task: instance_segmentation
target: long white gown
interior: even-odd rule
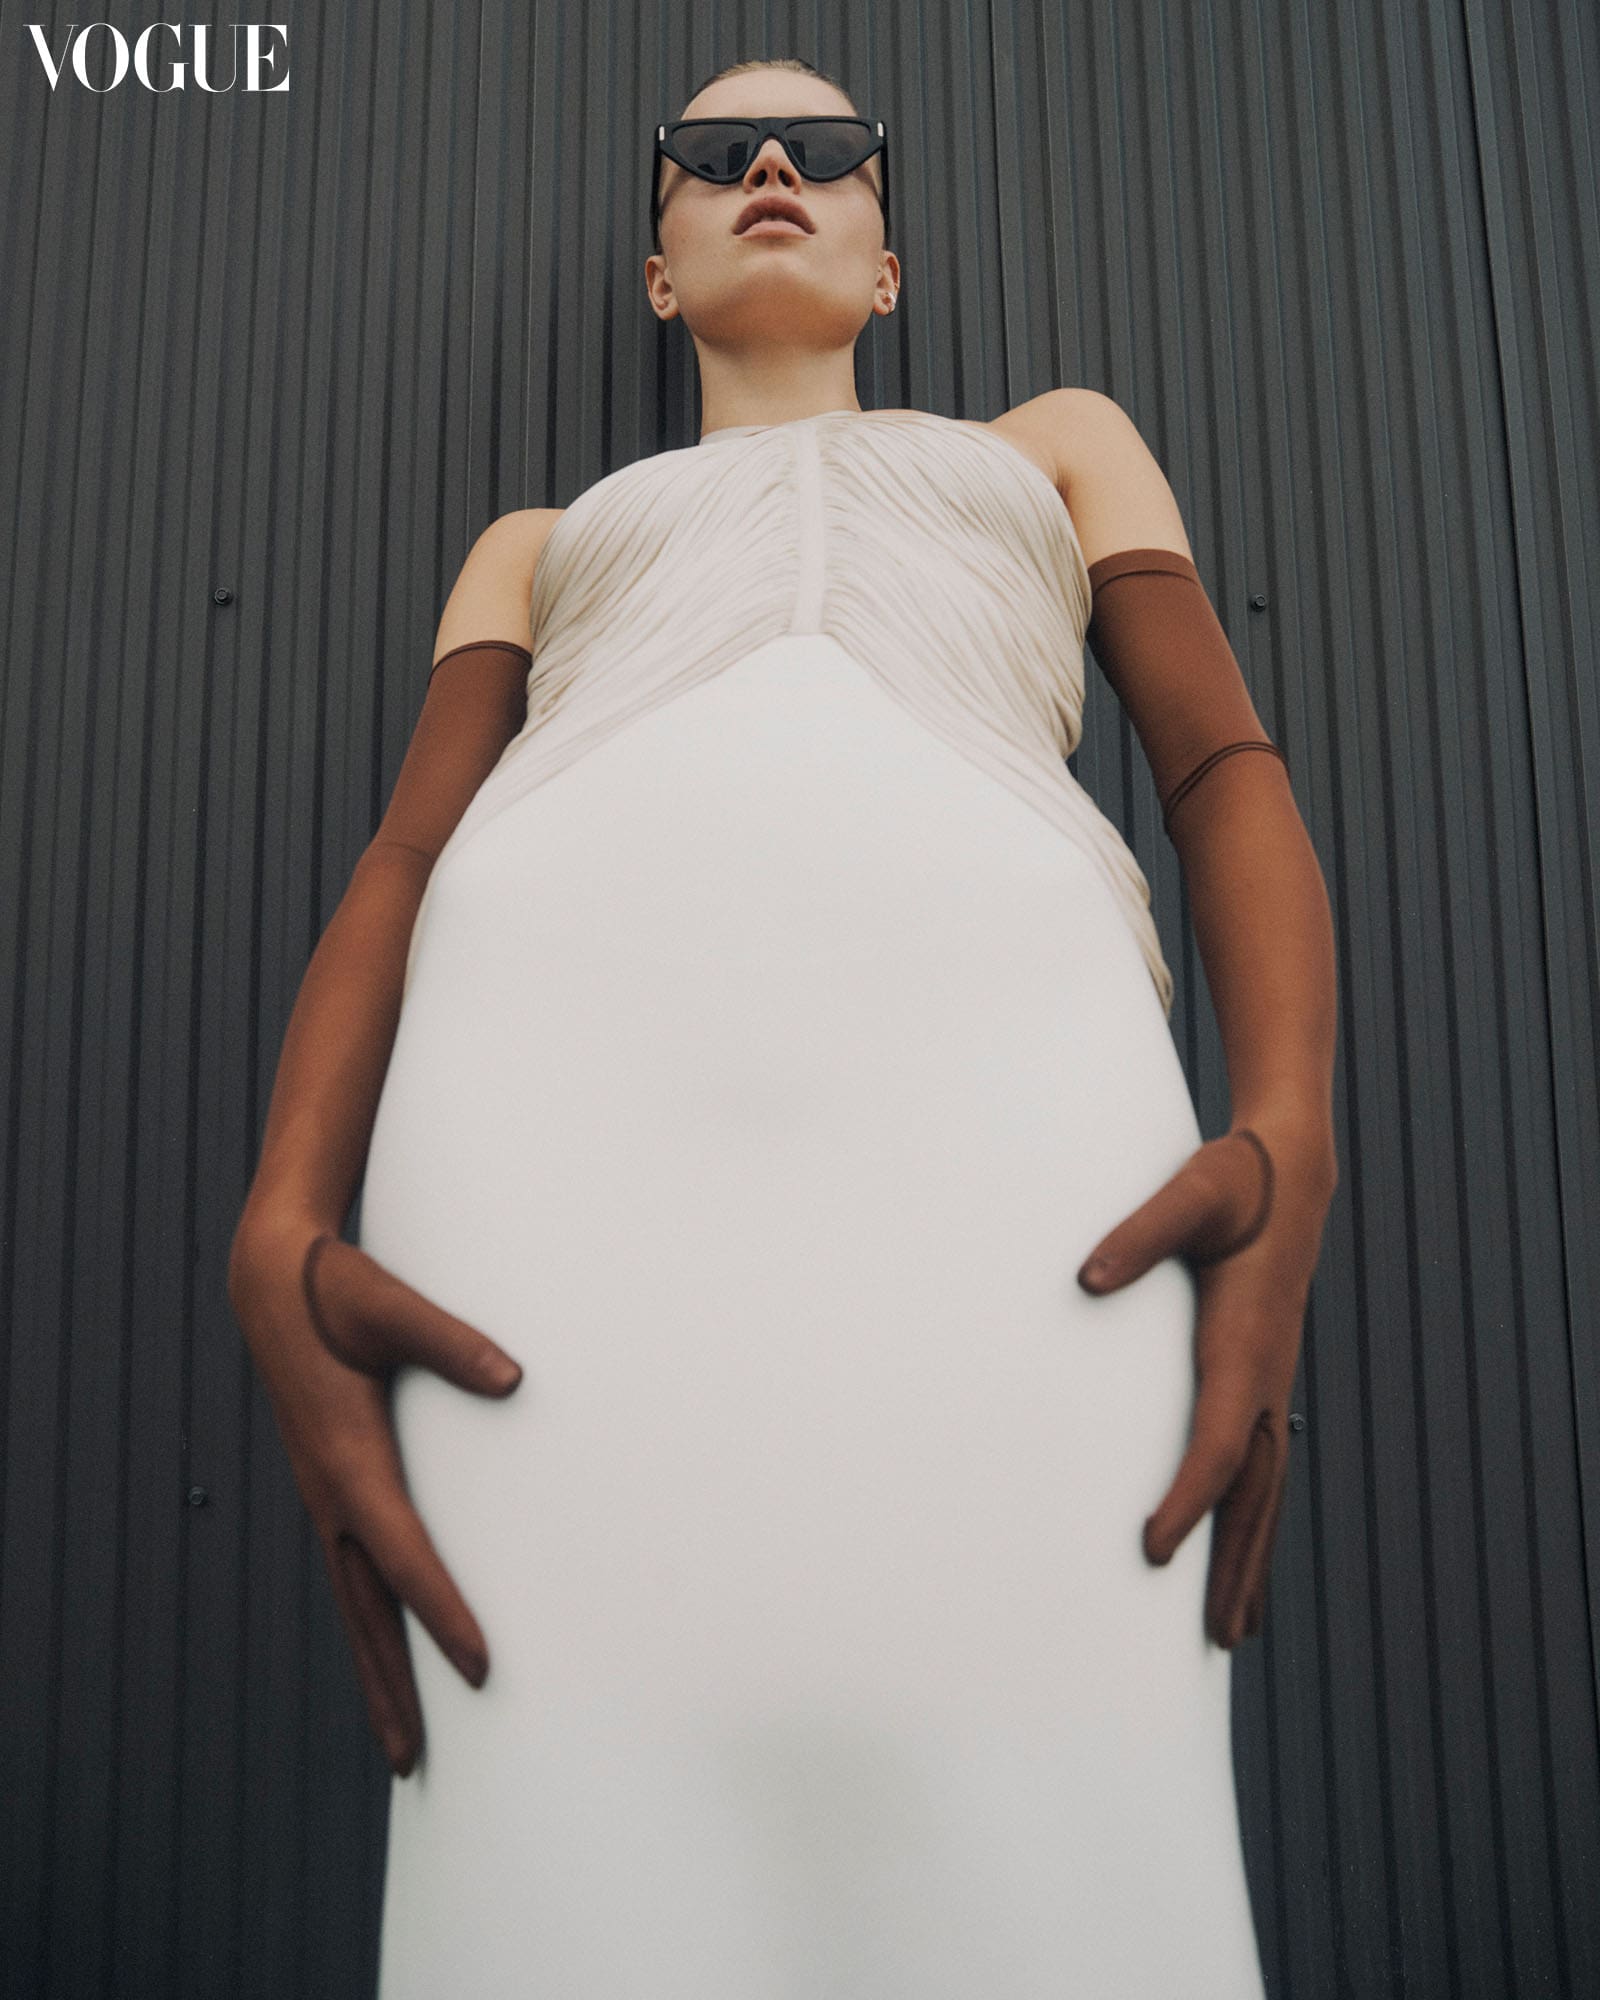
[[[515,1354],[525,1378],[507,1401],[480,1399],[416,1368],[396,1377],[393,1408],[412,1499],[487,1637],[490,1677],[473,1691],[407,1609],[427,1744],[391,1797],[380,2000],[1250,2000],[1263,1990],[1240,1847],[1229,1739],[1230,1656],[1203,1633],[1209,1516],[1163,1570],[1145,1563],[1139,1533],[1181,1460],[1193,1411],[1194,1278],[1178,1258],[1098,1300],[1074,1276],[1092,1243],[1176,1170],[1202,1138],[1167,1021],[1171,990],[1137,861],[1061,761],[1080,736],[1089,584],[1074,526],[1050,480],[998,432],[926,413],[836,411],[777,426],[722,429],[599,480],[558,521],[535,572],[529,714],[438,860],[413,934],[402,1015],[372,1139],[359,1219],[368,1252]]]

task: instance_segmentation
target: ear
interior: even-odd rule
[[[654,252],[647,260],[645,265],[646,285],[652,308],[659,320],[668,321],[680,316],[664,256]]]

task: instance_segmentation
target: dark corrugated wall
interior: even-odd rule
[[[437,614],[473,535],[511,507],[565,503],[614,466],[698,435],[691,346],[649,314],[643,290],[650,129],[723,61],[789,50],[840,74],[890,132],[901,309],[861,339],[860,400],[986,418],[1055,384],[1092,384],[1127,407],[1167,470],[1265,724],[1282,746],[1331,890],[1341,952],[1340,1181],[1314,1293],[1267,1628],[1236,1655],[1236,1736],[1248,1865],[1274,1995],[1536,1996],[1600,1991],[1600,1775],[1596,1723],[1596,1522],[1600,1520],[1600,1173],[1595,1034],[1600,728],[1596,659],[1600,32],[1584,0],[1528,4],[863,5],[844,17],[805,9],[287,5],[288,93],[49,89],[23,15],[59,53],[72,10],[0,4],[3,783],[3,1477],[0,1516],[0,1981],[7,1994],[360,1995],[372,1987],[388,1781],[287,1462],[227,1304],[224,1269],[294,991],[391,785],[423,694]],[[1208,1134],[1227,1121],[1221,1051],[1147,772],[1110,690],[1096,677],[1076,770],[1145,864],[1180,995],[1172,1023]],[[107,10],[130,33],[158,14]],[[103,30],[88,75],[110,81]]]

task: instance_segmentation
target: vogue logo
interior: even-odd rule
[[[99,94],[117,88],[132,68],[138,82],[157,95],[186,88],[186,63],[173,59],[168,81],[157,83],[151,76],[151,40],[158,34],[171,34],[181,55],[186,31],[193,39],[192,65],[195,84],[206,92],[227,93],[239,83],[240,61],[238,29],[245,28],[244,90],[262,92],[289,90],[287,70],[280,82],[263,83],[263,71],[286,57],[287,25],[233,23],[233,73],[224,84],[214,81],[209,28],[204,24],[151,23],[140,33],[130,49],[127,39],[113,23],[96,21],[80,28],[68,23],[68,38],[59,58],[50,51],[40,24],[28,24],[52,91],[57,87],[70,57],[72,72],[83,87]],[[88,37],[98,29],[109,39],[102,68],[108,64],[112,72],[108,81],[95,83],[88,73]],[[285,48],[262,46],[266,34],[284,36]]]

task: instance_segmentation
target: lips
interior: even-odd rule
[[[772,218],[790,222],[806,233],[813,233],[813,226],[807,213],[798,202],[785,197],[768,195],[756,198],[742,211],[735,226],[735,233],[743,234],[758,222]]]

